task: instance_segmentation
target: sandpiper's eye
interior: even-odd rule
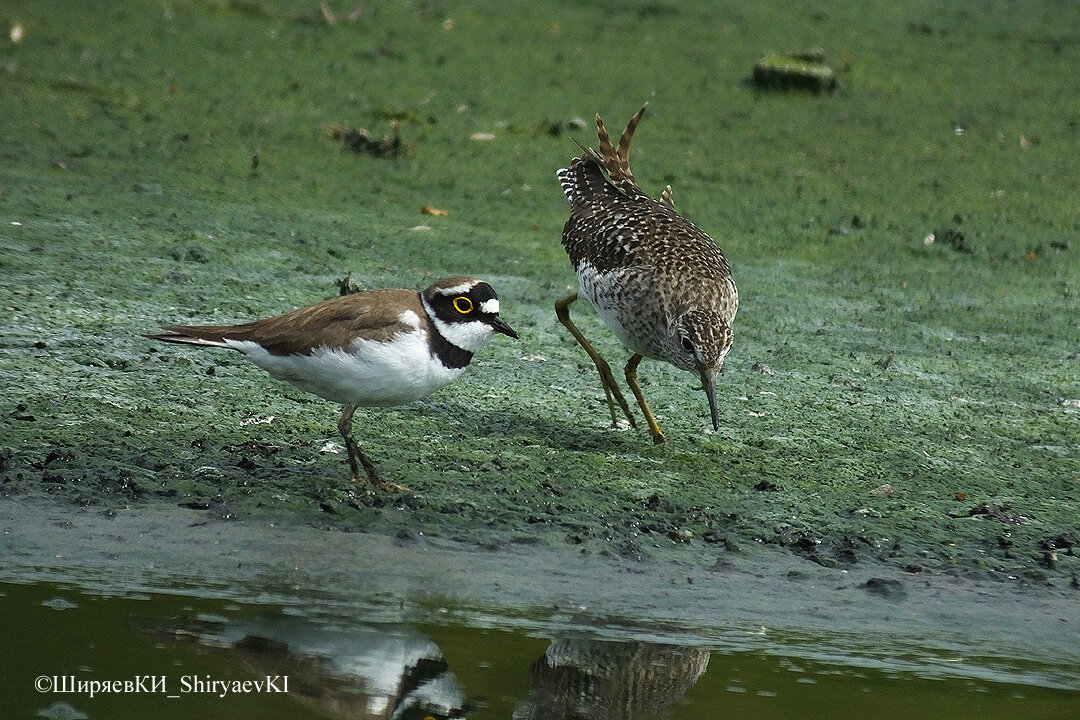
[[[474,308],[474,305],[471,299],[465,296],[459,296],[453,299],[453,305],[456,310],[463,315],[472,312]]]
[[[692,353],[694,350],[694,346],[692,342],[689,337],[683,337],[681,340],[681,345],[683,349],[687,352]]]

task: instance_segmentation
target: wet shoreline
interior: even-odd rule
[[[728,556],[711,566],[682,562],[632,561],[521,545],[482,549],[466,543],[420,537],[403,540],[370,533],[332,531],[254,521],[209,521],[177,508],[144,507],[105,514],[97,509],[64,507],[50,501],[9,500],[0,505],[1,553],[5,560],[0,580],[69,583],[93,592],[122,595],[171,592],[265,604],[296,605],[329,617],[363,617],[366,621],[457,622],[529,630],[599,633],[602,637],[732,648],[772,646],[814,654],[886,662],[900,647],[908,657],[958,656],[994,659],[984,669],[1022,659],[1024,664],[1049,668],[1056,684],[1080,688],[1080,675],[1064,669],[1080,666],[1080,619],[1073,591],[1027,584],[977,581],[944,575],[912,575],[869,564],[842,570],[826,568],[781,550],[767,548]]]

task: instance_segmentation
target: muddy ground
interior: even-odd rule
[[[615,572],[681,583],[713,568],[775,566],[780,587],[807,572],[886,578],[907,589],[964,582],[1010,607],[1021,595],[1076,608],[1080,581],[1080,274],[1075,155],[1080,109],[1073,6],[951,8],[921,3],[811,3],[792,10],[701,2],[573,5],[543,0],[512,11],[500,3],[420,3],[347,9],[292,2],[65,3],[16,3],[0,13],[0,98],[12,111],[0,117],[0,492],[6,515],[59,512],[104,544],[87,526],[181,514],[195,548],[205,527],[286,528],[313,543],[359,534],[424,554],[430,546],[529,558],[538,580],[564,562],[599,563]],[[733,350],[720,380],[721,428],[712,432],[704,397],[689,375],[648,360],[639,375],[670,442],[654,447],[644,430],[613,430],[590,361],[555,320],[552,304],[576,282],[558,240],[568,209],[553,175],[592,137],[593,112],[619,127],[646,99],[653,103],[634,140],[634,174],[654,194],[671,183],[677,208],[716,238],[731,261],[742,299]],[[163,322],[244,322],[333,296],[344,278],[362,287],[423,287],[435,278],[465,272],[491,281],[520,340],[498,337],[478,355],[462,380],[413,405],[358,414],[356,433],[385,476],[414,492],[372,495],[349,483],[330,404],[274,382],[233,354],[161,346],[142,337]],[[835,92],[760,90],[747,80],[761,53],[822,47],[840,82]],[[44,522],[12,525],[7,547],[32,554],[51,547],[54,529]],[[583,307],[578,322],[615,366],[627,354]],[[182,553],[150,542],[166,567]]]

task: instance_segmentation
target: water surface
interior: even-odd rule
[[[459,623],[453,608],[435,607],[416,622],[372,622],[362,617],[333,617],[320,608],[239,603],[233,600],[172,593],[103,595],[60,583],[0,584],[0,611],[5,619],[5,652],[0,655],[0,691],[11,717],[84,718],[126,717],[397,718],[697,718],[720,717],[787,718],[961,718],[1077,718],[1080,690],[1058,687],[1044,665],[980,666],[969,658],[927,655],[908,647],[870,659],[855,646],[846,660],[835,651],[846,642],[832,637],[829,659],[820,659],[803,643],[757,643],[750,633],[741,651],[706,636],[679,635],[678,642],[661,642],[655,627],[587,625],[544,632],[543,622],[493,616],[472,624]]]

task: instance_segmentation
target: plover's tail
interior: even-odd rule
[[[230,335],[230,339],[243,339],[245,326],[163,326],[163,333],[145,335],[147,338],[171,343],[228,348],[232,347],[227,341],[226,335]]]

